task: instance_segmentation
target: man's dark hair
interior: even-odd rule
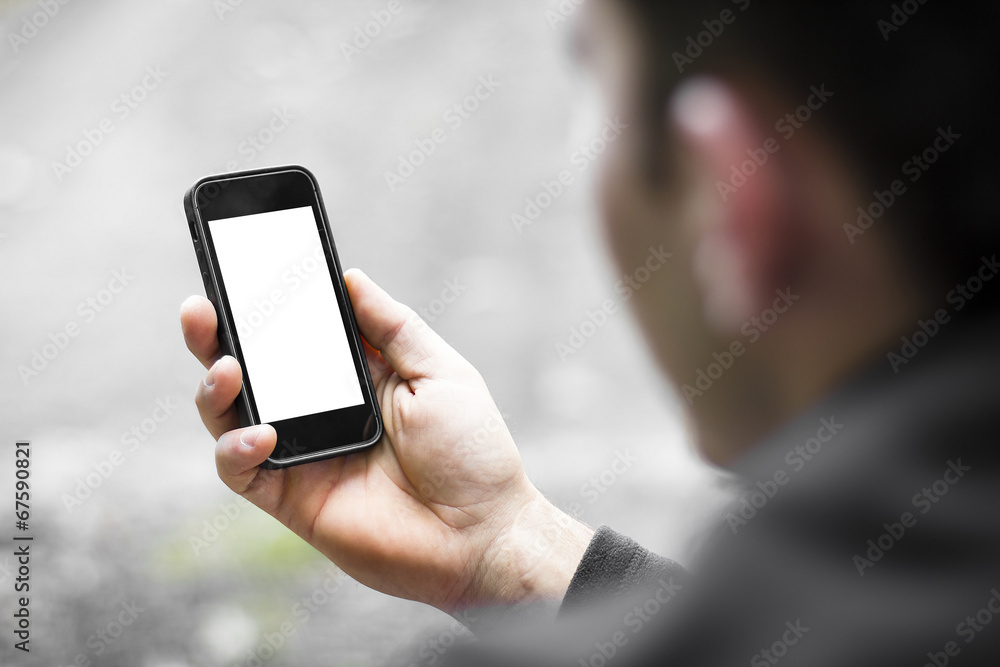
[[[875,200],[874,191],[887,191],[894,180],[902,180],[908,189],[875,224],[886,228],[902,247],[906,261],[932,303],[975,275],[982,259],[1000,251],[1000,236],[997,231],[1000,172],[996,97],[1000,59],[997,34],[1000,3],[927,0],[814,2],[798,0],[720,0],[715,3],[655,0],[612,0],[623,4],[635,20],[646,56],[640,122],[648,128],[652,141],[664,141],[663,114],[669,94],[680,78],[703,73],[773,82],[798,105],[808,97],[811,86],[825,85],[836,94],[811,121],[826,130],[851,157],[869,197],[857,205],[867,207]],[[940,129],[951,129],[962,137],[914,182],[901,166],[932,145]],[[1000,283],[985,287],[975,305],[993,308],[1000,303]],[[719,21],[723,10],[731,11],[729,24]]]

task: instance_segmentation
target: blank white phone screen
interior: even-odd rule
[[[208,222],[215,250],[261,422],[270,423],[364,404],[364,399],[312,208],[305,207]]]

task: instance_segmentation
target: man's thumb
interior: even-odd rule
[[[398,375],[405,380],[434,376],[458,363],[467,363],[454,349],[449,346],[410,308],[396,301],[359,269],[350,269],[344,276],[360,332],[367,342],[380,353]]]

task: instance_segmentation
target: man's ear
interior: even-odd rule
[[[698,164],[697,191],[705,193],[692,217],[696,220],[694,269],[701,287],[706,318],[723,333],[738,330],[741,324],[766,309],[774,297],[775,290],[789,286],[781,283],[789,272],[793,212],[790,208],[789,186],[782,172],[780,145],[772,130],[758,121],[747,102],[728,84],[716,78],[696,77],[680,84],[671,101],[667,121]]]

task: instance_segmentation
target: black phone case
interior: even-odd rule
[[[343,271],[334,241],[323,199],[316,177],[306,168],[294,165],[288,165],[221,174],[202,178],[189,189],[184,197],[184,207],[207,297],[215,308],[219,324],[218,335],[220,346],[224,354],[232,356],[238,360],[245,373],[244,363],[234,344],[223,304],[218,297],[217,279],[218,275],[204,246],[205,233],[203,223],[197,213],[196,195],[200,188],[212,182],[223,182],[240,178],[292,171],[302,172],[310,180],[317,199],[325,236],[322,241],[330,249],[338,279],[346,296],[348,291],[343,283]],[[383,434],[383,421],[370,372],[364,353],[350,298],[345,298],[348,321],[348,332],[356,349],[361,351],[365,379],[376,422],[376,431],[372,438],[363,442],[327,450],[323,450],[285,460],[276,460],[269,458],[259,466],[265,469],[280,469],[346,455],[372,447],[380,440]],[[241,427],[258,425],[245,390],[241,389],[236,401],[236,405]]]

